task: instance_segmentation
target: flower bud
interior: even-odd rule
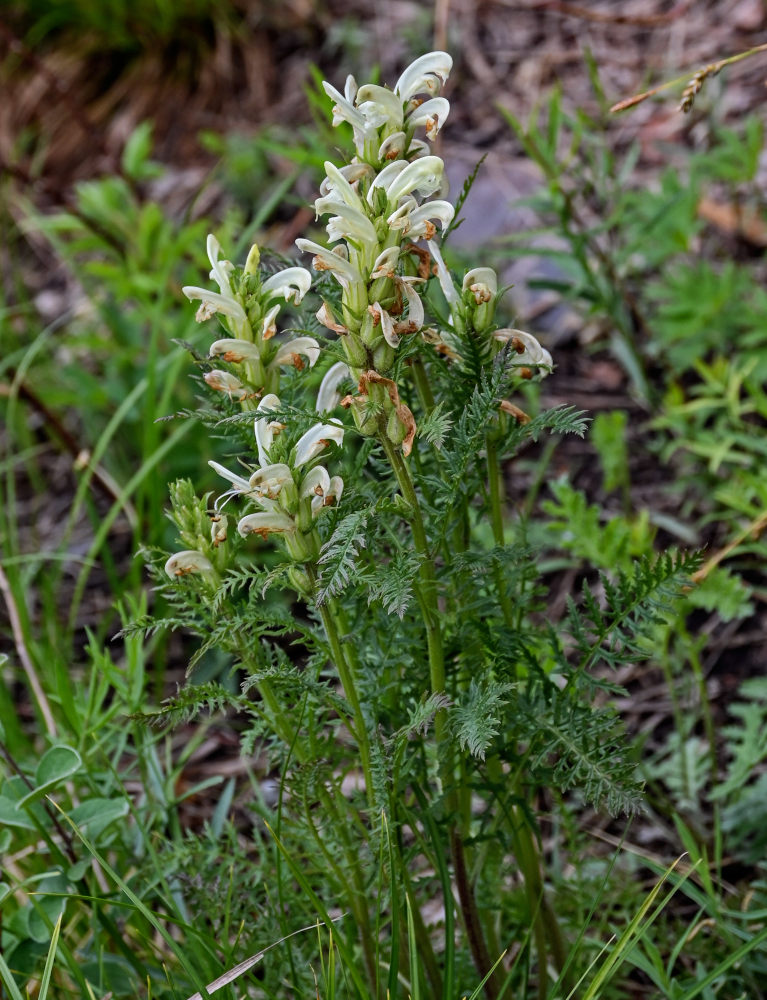
[[[258,273],[260,261],[260,252],[258,247],[255,243],[251,248],[248,254],[244,270],[244,275],[254,275]]]

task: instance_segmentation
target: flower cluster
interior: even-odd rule
[[[425,200],[446,190],[444,164],[415,133],[423,126],[427,139],[435,138],[449,111],[449,103],[438,95],[451,69],[452,59],[444,52],[432,52],[415,61],[400,78],[393,91],[372,84],[361,87],[349,76],[343,96],[327,82],[324,89],[335,102],[333,123],[350,122],[354,131],[356,154],[348,165],[339,168],[327,161],[326,176],[315,204],[316,215],[329,217],[326,227],[331,249],[305,239],[296,240],[298,248],[312,254],[314,269],[331,272],[342,287],[342,316],[337,319],[326,302],[318,314],[319,321],[342,337],[343,348],[355,379],[368,370],[389,374],[401,336],[418,332],[424,324],[424,309],[416,287],[430,276],[417,266],[413,243],[423,238],[434,238],[438,225],[444,229],[453,220],[454,208],[447,200]]]
[[[499,294],[496,273],[488,266],[469,269],[459,291],[443,261],[437,236],[452,223],[455,209],[444,197],[447,188],[443,160],[432,154],[427,140],[434,140],[447,117],[450,103],[440,94],[453,65],[449,54],[432,51],[410,64],[392,90],[376,85],[358,86],[350,76],[342,94],[326,82],[323,87],[333,101],[333,124],[348,123],[352,126],[356,154],[344,167],[325,162],[326,175],[314,205],[317,217],[325,218],[329,247],[303,238],[295,241],[299,249],[313,255],[314,270],[331,272],[340,287],[340,314],[325,300],[316,315],[320,323],[338,336],[346,360],[333,365],[324,377],[317,402],[318,412],[327,413],[341,404],[350,411],[359,432],[387,441],[409,456],[416,434],[415,417],[401,398],[395,375],[396,355],[404,337],[418,336],[435,346],[447,359],[460,362],[465,337],[479,338],[488,359],[504,348],[522,378],[549,372],[553,359],[530,334],[514,329],[496,329],[494,319]],[[283,302],[299,305],[311,286],[311,274],[302,267],[290,267],[264,280],[260,274],[258,247],[253,247],[242,271],[221,258],[220,243],[211,234],[206,245],[217,292],[190,285],[182,289],[190,300],[199,300],[198,321],[217,315],[230,335],[211,344],[210,357],[227,363],[204,374],[206,384],[255,413],[255,435],[259,465],[246,476],[210,463],[232,485],[221,500],[237,494],[258,509],[238,519],[239,534],[280,535],[294,561],[306,560],[318,547],[311,520],[326,504],[338,501],[344,484],[315,461],[328,442],[342,443],[343,427],[336,422],[316,424],[287,452],[281,443],[273,455],[282,426],[267,415],[280,408],[278,394],[282,366],[313,367],[321,349],[314,337],[277,338],[277,317]],[[449,328],[439,331],[425,325],[425,311],[419,290],[436,273],[450,312]],[[172,558],[166,568],[171,575],[208,572],[209,558],[202,551],[188,550]],[[226,516],[216,513],[211,544],[217,546],[226,536]],[[357,384],[356,393],[341,398],[339,387],[345,379]],[[506,412],[522,413],[508,403]]]
[[[210,278],[218,284],[218,292],[195,286],[185,286],[182,290],[189,299],[201,301],[196,317],[199,323],[218,314],[231,336],[214,342],[210,348],[210,359],[219,359],[237,367],[238,375],[226,370],[213,369],[203,377],[209,386],[252,409],[260,396],[278,389],[280,366],[291,365],[301,369],[307,361],[310,368],[316,362],[320,350],[318,342],[313,337],[299,337],[286,342],[272,340],[277,332],[276,320],[283,301],[299,305],[311,285],[311,274],[303,267],[289,267],[262,281],[259,271],[259,252],[257,246],[252,247],[244,269],[238,273],[230,261],[220,259],[221,247],[214,235],[208,235],[207,250],[211,266]]]
[[[231,488],[218,499],[217,510],[230,496],[240,496],[253,503],[257,510],[242,517],[238,523],[238,532],[243,536],[257,534],[264,538],[273,533],[284,537],[287,550],[294,560],[303,561],[318,554],[318,543],[312,532],[313,520],[323,508],[337,502],[343,492],[343,480],[337,476],[331,477],[325,468],[316,462],[330,444],[342,445],[345,430],[340,423],[317,423],[308,430],[291,447],[281,438],[286,426],[269,416],[282,407],[277,395],[268,394],[261,401],[256,411],[254,426],[259,465],[247,478],[231,471],[214,461],[209,463],[214,470],[230,482]],[[278,456],[275,444],[278,437],[280,446]]]

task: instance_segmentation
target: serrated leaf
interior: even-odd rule
[[[501,721],[501,710],[507,703],[511,685],[507,683],[489,682],[481,682],[472,678],[469,689],[460,702],[453,707],[450,714],[453,731],[462,749],[468,749],[471,754],[479,759],[484,760],[488,748],[498,732]]]
[[[359,553],[367,544],[365,528],[374,511],[374,507],[367,507],[348,514],[341,518],[327,542],[322,547],[318,563],[322,568],[320,576],[320,586],[316,598],[318,606],[325,603],[329,597],[338,596],[349,584]]]

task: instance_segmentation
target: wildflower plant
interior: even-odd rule
[[[214,289],[184,287],[200,321],[219,325],[200,368],[210,402],[202,416],[226,442],[221,460],[209,463],[222,481],[221,492],[197,497],[188,481],[175,484],[170,495],[182,550],[155,558],[154,571],[173,608],[166,622],[190,629],[202,638],[194,663],[213,647],[228,654],[242,690],[211,682],[184,690],[162,710],[171,719],[215,705],[244,713],[243,747],[265,746],[281,787],[278,807],[259,806],[274,835],[277,880],[260,901],[277,936],[314,918],[326,923],[343,961],[345,996],[431,996],[453,1000],[481,982],[488,997],[535,982],[539,996],[567,993],[588,956],[568,947],[539,844],[536,811],[542,795],[571,793],[616,812],[634,810],[640,791],[613,711],[594,692],[608,685],[596,669],[649,655],[645,638],[661,617],[689,562],[670,555],[600,581],[601,601],[587,591],[561,622],[549,621],[537,551],[523,517],[512,517],[504,470],[524,444],[547,434],[584,433],[587,421],[569,406],[536,413],[528,386],[555,371],[551,354],[529,332],[497,326],[496,309],[502,294],[495,272],[481,263],[456,278],[443,261],[441,242],[454,219],[442,160],[430,146],[446,122],[450,106],[442,92],[453,63],[445,52],[431,52],[409,65],[392,89],[347,79],[343,93],[325,82],[335,124],[351,124],[354,145],[343,164],[328,162],[315,209],[328,238],[296,240],[316,276],[298,265],[267,275],[255,246],[242,269],[224,259],[216,237],[207,238]],[[309,970],[290,960],[294,991],[309,987]],[[286,880],[301,890],[285,907]],[[282,325],[286,308],[299,318],[290,330]],[[428,918],[426,904],[439,899],[437,918]]]

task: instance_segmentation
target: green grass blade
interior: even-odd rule
[[[46,1000],[55,958],[57,947],[63,916],[63,910],[59,915],[54,928],[48,953],[42,977],[38,996],[39,1000]]]
[[[599,991],[606,984],[634,946],[641,938],[668,900],[678,889],[694,870],[692,867],[672,889],[668,897],[646,921],[645,918],[653,906],[662,887],[680,862],[681,856],[670,866],[648,895],[637,912],[619,937],[615,946],[583,995],[581,1000],[592,1000],[599,995]]]

